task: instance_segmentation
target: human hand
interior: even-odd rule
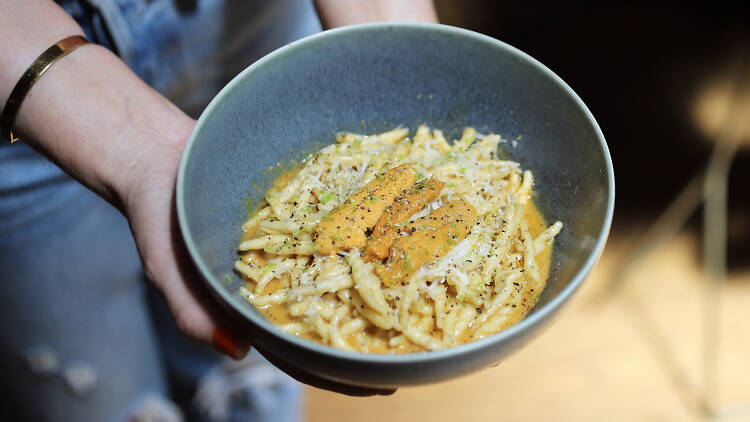
[[[208,293],[201,285],[187,253],[178,226],[175,203],[175,190],[180,157],[195,121],[185,117],[165,131],[156,131],[150,133],[142,127],[133,129],[132,137],[136,139],[151,139],[146,143],[140,143],[141,147],[130,160],[130,168],[124,170],[128,181],[119,185],[118,197],[122,200],[122,211],[128,220],[147,276],[165,300],[180,330],[189,337],[204,344],[212,345],[219,351],[235,359],[242,359],[250,349],[249,339],[239,333],[232,323],[217,309]]]

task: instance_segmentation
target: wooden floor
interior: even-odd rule
[[[353,398],[309,388],[306,397],[307,419],[314,422],[361,421],[460,421],[635,421],[750,420],[750,409],[734,409],[739,405],[750,402],[750,272],[731,273],[719,293],[719,327],[716,345],[716,387],[711,411],[705,409],[702,390],[705,383],[703,336],[706,318],[706,295],[708,284],[701,273],[699,244],[693,236],[680,235],[635,268],[614,295],[608,282],[627,248],[633,244],[631,239],[613,235],[598,266],[555,324],[527,346],[496,367],[458,380],[419,388],[403,388],[391,397]]]

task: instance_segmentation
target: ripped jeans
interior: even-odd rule
[[[0,395],[5,403],[0,408],[0,420],[66,421],[185,420],[214,421],[298,421],[301,387],[254,353],[241,363],[229,362],[207,348],[190,343],[178,331],[161,300],[147,286],[126,220],[114,209],[21,142],[12,144],[0,139],[0,339]],[[81,24],[90,39],[115,51],[136,74],[195,118],[227,81],[262,55],[293,40],[321,30],[310,0],[59,0],[59,4]]]

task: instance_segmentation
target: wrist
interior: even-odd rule
[[[36,83],[23,103],[16,120],[16,127],[23,140],[49,157],[68,173],[115,205],[121,208],[135,187],[141,184],[144,177],[174,167],[174,172],[185,142],[194,122],[175,106],[140,80],[114,54],[100,46],[84,45],[63,58]]]
[[[120,158],[116,158],[111,166],[102,169],[100,173],[111,198],[115,198],[112,202],[127,214],[132,205],[136,206],[143,200],[145,192],[155,188],[162,191],[165,195],[171,195],[175,187],[179,165],[186,142],[196,122],[178,109],[170,107],[154,107],[153,113],[142,116],[124,129],[115,144],[122,146],[119,154]]]

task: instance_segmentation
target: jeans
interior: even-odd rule
[[[21,142],[10,145],[3,139],[0,148],[0,365],[1,420],[66,421],[106,421],[131,420],[135,414],[150,420],[226,420],[291,421],[299,419],[300,386],[254,353],[241,363],[228,362],[207,348],[190,343],[177,330],[163,303],[147,287],[127,222],[115,209],[68,177],[62,171]],[[308,0],[257,1],[253,0],[61,0],[57,2],[81,24],[89,39],[113,50],[140,77],[195,118],[227,81],[256,59],[285,43],[321,30],[312,6]]]

